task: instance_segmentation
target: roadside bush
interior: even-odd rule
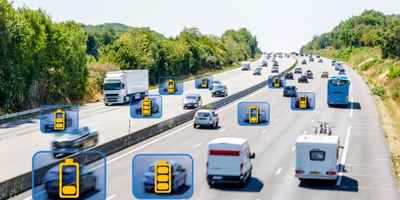
[[[391,66],[389,69],[388,78],[390,79],[394,79],[400,76],[400,67],[398,66]]]
[[[386,93],[384,87],[379,85],[374,84],[373,86],[372,84],[371,90],[374,95],[378,96],[383,99],[386,97]]]

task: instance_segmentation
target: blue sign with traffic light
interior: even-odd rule
[[[266,126],[269,124],[270,120],[270,108],[269,103],[265,102],[240,102],[238,105],[237,118],[239,125],[244,126]]]
[[[40,112],[40,129],[42,133],[51,134],[65,134],[63,133],[75,134],[79,133],[79,107],[74,105],[48,105],[46,106],[42,106]]]
[[[39,151],[32,156],[32,199],[35,200],[58,199],[70,199],[105,200],[106,196],[107,185],[106,158],[104,154],[96,151],[88,151],[76,153],[72,156],[61,159],[56,159],[53,155],[57,152],[51,151]]]
[[[198,89],[210,89],[212,85],[213,81],[213,77],[211,76],[199,76],[201,77],[196,77],[195,82],[195,88]]]
[[[311,92],[297,92],[297,96],[295,97],[291,97],[290,106],[293,111],[311,111],[315,109],[316,105],[315,93]]]
[[[194,164],[191,156],[186,154],[137,154],[132,161],[132,192],[135,198],[142,199],[189,199],[193,195],[194,187],[194,172],[193,168]]]
[[[162,108],[162,97],[159,95],[149,95],[138,101],[132,99],[130,105],[130,112],[131,118],[136,119],[144,119],[161,118],[162,116],[163,109]]]
[[[159,80],[159,94],[162,95],[182,95],[184,89],[183,80],[177,77],[172,77],[160,77]]]
[[[267,80],[268,84],[267,83],[268,87],[268,88],[273,89],[281,89],[285,87],[286,83],[286,79],[284,77],[273,75],[269,75],[268,78],[268,82]]]

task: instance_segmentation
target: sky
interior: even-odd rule
[[[400,0],[200,0],[101,0],[12,0],[14,7],[27,7],[35,9],[40,8],[45,11],[57,22],[72,20],[86,24],[99,24],[112,22],[121,23],[132,26],[148,27],[167,36],[175,36],[186,27],[198,27],[202,33],[207,34],[221,35],[226,29],[237,29],[241,27],[246,27],[256,36],[260,47],[263,51],[298,51],[301,46],[311,40],[313,36],[332,30],[338,23],[352,16],[361,14],[365,9],[374,9],[389,14],[400,14]]]

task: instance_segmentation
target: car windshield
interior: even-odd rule
[[[216,84],[215,89],[222,90],[225,88],[223,85],[217,85]]]
[[[348,84],[348,80],[336,79],[332,79],[334,80],[330,80],[329,83],[335,86],[342,86]]]
[[[210,113],[206,112],[200,112],[196,115],[199,117],[209,117],[210,115]]]
[[[105,90],[120,90],[121,88],[121,83],[119,82],[111,82],[107,83],[104,83],[103,88]]]
[[[189,100],[196,100],[197,98],[197,96],[186,96],[185,98]]]

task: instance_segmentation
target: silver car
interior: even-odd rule
[[[198,111],[197,111],[194,117],[194,122],[193,126],[194,128],[201,127],[218,128],[219,122],[219,118],[217,113],[213,110],[207,110],[203,109]]]
[[[192,109],[197,108],[202,106],[202,99],[200,94],[192,93],[191,94],[187,94],[184,96],[183,103],[183,109]]]

